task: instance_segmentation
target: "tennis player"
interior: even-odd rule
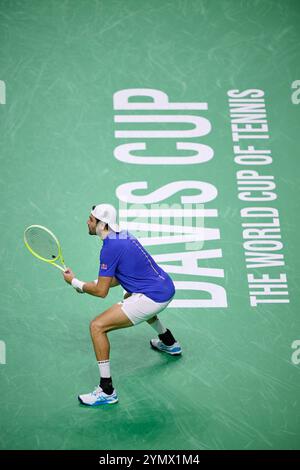
[[[87,223],[90,235],[98,235],[103,242],[100,254],[100,265],[98,279],[92,282],[84,282],[77,279],[69,267],[63,274],[65,281],[71,285],[80,293],[87,293],[94,296],[105,298],[110,288],[120,285],[126,290],[123,300],[113,305],[90,322],[90,331],[100,374],[100,384],[90,393],[79,395],[79,401],[83,404],[92,406],[104,404],[112,404],[118,401],[117,393],[113,386],[110,369],[110,344],[106,333],[114,330],[134,326],[146,320],[158,334],[158,338],[153,339],[149,342],[152,348],[170,355],[180,355],[182,351],[180,344],[175,339],[170,330],[166,329],[158,318],[157,314],[166,308],[175,295],[174,283],[168,274],[161,268],[157,264],[151,256],[134,236],[126,230],[121,231],[116,221],[116,210],[111,204],[101,204],[93,207]]]

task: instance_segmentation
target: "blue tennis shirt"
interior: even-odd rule
[[[100,263],[99,276],[114,276],[125,290],[130,293],[142,293],[156,302],[164,302],[170,299],[175,293],[175,286],[170,276],[161,268],[157,264],[151,256],[140,243],[136,237],[126,230],[119,232],[110,232],[107,237],[103,240],[103,245],[100,254]]]

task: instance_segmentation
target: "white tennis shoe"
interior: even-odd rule
[[[181,355],[182,351],[180,344],[176,341],[173,345],[169,346],[165,345],[160,339],[155,338],[155,339],[150,340],[150,344],[152,348],[171,355]]]
[[[106,404],[113,404],[118,402],[118,399],[117,394],[115,389],[111,395],[106,394],[99,385],[94,390],[93,392],[86,394],[79,395],[78,398],[81,403],[85,405],[92,406],[96,406]]]

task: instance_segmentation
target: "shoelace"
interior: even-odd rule
[[[92,395],[97,396],[98,394],[99,396],[102,391],[102,389],[98,386],[97,386],[92,393]]]
[[[104,393],[101,387],[97,386],[92,393],[92,395],[96,396],[100,396],[102,392],[103,393]],[[115,393],[114,391],[113,394]]]

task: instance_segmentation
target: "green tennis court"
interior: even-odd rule
[[[300,7],[298,0],[172,0],[127,0],[27,1],[1,0],[0,11],[1,248],[0,355],[0,449],[300,449],[300,368],[299,235]],[[80,279],[92,280],[98,276],[100,241],[88,236],[86,223],[93,204],[112,203],[119,213],[119,220],[129,226],[160,265],[171,275],[176,287],[176,297],[160,317],[182,344],[183,357],[170,357],[151,350],[148,341],[156,335],[147,324],[110,333],[112,373],[119,397],[118,405],[89,408],[79,404],[76,395],[90,391],[98,383],[98,371],[88,329],[91,319],[122,299],[123,289],[116,286],[105,299],[77,294],[65,284],[60,271],[32,257],[22,242],[24,229],[31,224],[45,225],[59,237],[66,263]],[[184,221],[184,237],[180,239],[180,219],[171,212],[197,209],[199,214]],[[141,217],[130,211],[139,209],[146,211]],[[165,209],[163,218],[154,210]]]

